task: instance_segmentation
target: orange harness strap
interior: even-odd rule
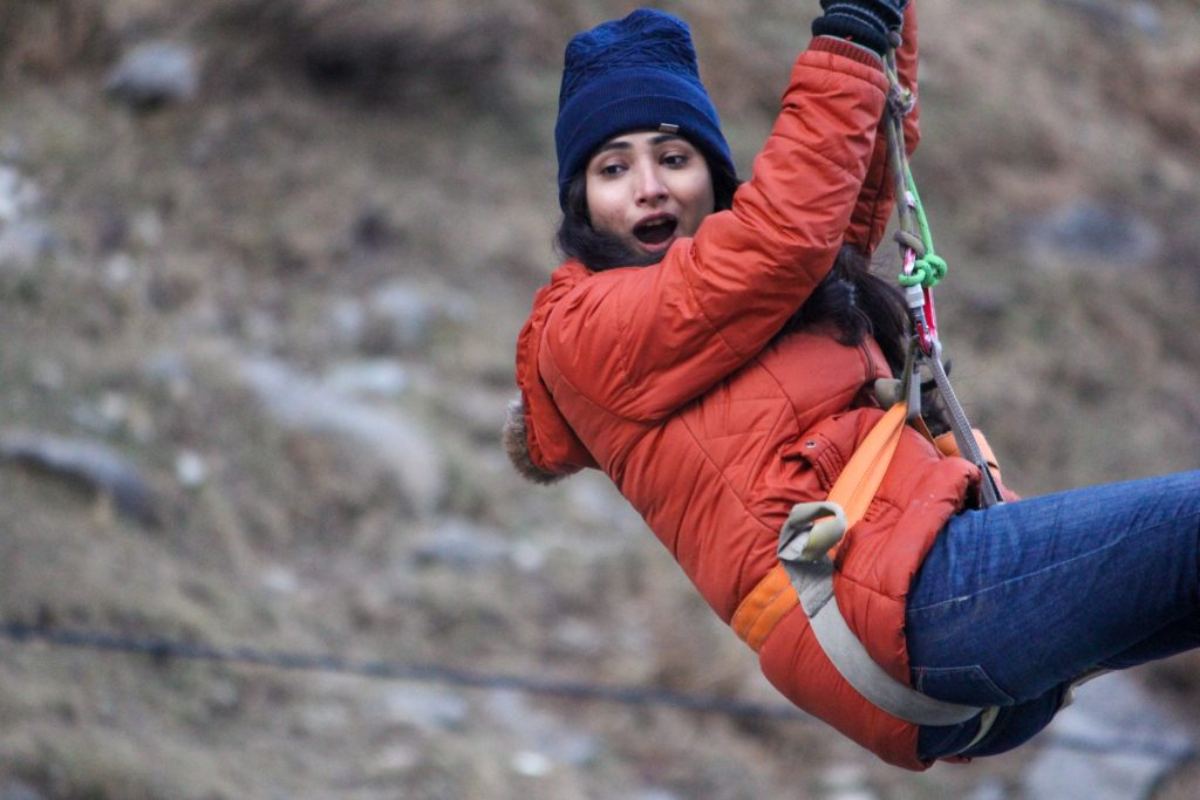
[[[864,516],[889,466],[905,426],[907,406],[903,401],[892,406],[876,424],[856,450],[829,492],[828,500],[841,506],[845,512],[847,532]],[[780,620],[800,602],[785,569],[777,563],[740,603],[731,621],[732,628],[756,653]]]

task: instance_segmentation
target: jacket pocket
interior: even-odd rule
[[[821,490],[828,493],[845,467],[846,459],[832,439],[817,426],[803,434],[788,457],[796,458],[805,462],[811,467],[818,480]]]
[[[1014,699],[994,682],[983,667],[978,664],[960,667],[913,667],[911,671],[914,688],[923,693],[943,701],[978,706],[1002,706],[1014,704]]]

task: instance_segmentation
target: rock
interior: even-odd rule
[[[1154,701],[1128,676],[1111,673],[1078,688],[1075,701],[1058,715],[1040,739],[1044,746],[1023,777],[1024,796],[1065,800],[1132,800],[1151,797],[1160,780],[1194,754],[1194,745],[1186,730],[1170,721],[1155,705]]]
[[[40,201],[41,193],[37,186],[21,174],[21,172],[11,165],[0,163],[0,223],[10,223],[26,216]]]
[[[826,768],[819,776],[821,791],[820,796],[830,800],[878,800],[878,795],[870,789],[867,783],[867,772],[861,765],[849,763],[835,763]]]
[[[389,722],[410,725],[418,729],[429,732],[441,730],[459,730],[466,722],[469,715],[469,705],[462,696],[445,690],[435,690],[423,685],[401,686],[387,691],[379,708],[384,718]]]
[[[644,536],[647,529],[644,522],[627,500],[623,498],[609,479],[602,474],[594,471],[584,471],[566,483],[565,490],[569,499],[568,504],[572,518],[584,523],[596,523],[621,536],[613,536],[605,545],[618,547],[631,540]]]
[[[334,300],[327,314],[327,329],[334,334],[337,343],[356,347],[363,338],[368,325],[367,311],[363,303],[353,298],[347,297]]]
[[[134,279],[140,270],[138,264],[128,253],[118,252],[106,260],[102,267],[102,274],[106,285],[112,289],[120,289],[129,285]]]
[[[44,259],[52,256],[62,248],[62,239],[51,226],[36,214],[42,200],[42,193],[38,186],[10,164],[0,163],[0,269],[21,273],[30,272]]]
[[[107,446],[95,441],[60,437],[42,433],[24,432],[7,432],[0,435],[0,458],[31,467],[46,474],[84,485],[91,490],[111,496],[118,512],[144,524],[156,525],[159,521],[159,508],[153,490],[131,462]]]
[[[0,786],[0,800],[46,800],[46,796],[31,786],[19,780],[13,779],[7,781]]]
[[[201,455],[195,451],[186,448],[178,454],[175,461],[176,478],[184,488],[195,489],[203,485],[207,480],[209,474],[207,464]]]
[[[438,315],[436,304],[430,296],[418,288],[400,284],[393,284],[377,292],[370,300],[368,310],[371,320],[374,338],[379,339],[384,346],[400,349],[412,349],[425,345],[430,337],[433,324]]]
[[[1126,208],[1111,207],[1085,200],[1064,206],[1050,213],[1028,220],[1024,225],[1024,236],[1028,257],[1034,262],[1044,266],[1072,265],[1108,267],[1145,266],[1156,258],[1162,248],[1162,235],[1147,219]]]
[[[559,717],[535,710],[524,696],[512,691],[502,690],[493,692],[488,696],[487,713],[500,725],[507,729],[511,746],[518,752],[534,752],[548,764],[581,767],[596,761],[604,750],[602,743],[597,737],[582,732]]]
[[[38,358],[32,365],[32,385],[37,388],[46,392],[58,392],[66,385],[66,370],[60,362],[47,358]]]
[[[264,569],[260,577],[261,584],[267,589],[272,592],[285,595],[293,595],[300,589],[300,581],[294,571],[282,565],[272,565]]]
[[[345,395],[274,360],[261,358],[243,360],[238,366],[239,377],[256,393],[269,412],[284,426],[304,430],[341,436],[376,458],[394,474],[416,512],[424,514],[432,511],[446,490],[446,476],[442,453],[424,429],[395,409],[378,408]]]
[[[577,768],[583,767],[596,762],[603,750],[600,740],[596,737],[562,725],[557,731],[547,732],[542,741],[543,748],[548,756],[558,763]]]
[[[164,227],[161,215],[154,209],[144,209],[133,216],[131,231],[134,243],[144,248],[155,248],[161,246],[164,236]]]
[[[1164,35],[1165,28],[1161,14],[1155,5],[1144,1],[1132,3],[1125,11],[1125,17],[1129,24],[1149,37],[1158,38]]]
[[[449,518],[439,522],[431,534],[418,540],[413,548],[413,556],[418,564],[442,564],[463,572],[468,572],[497,566],[510,560],[513,554],[511,544],[497,530],[479,526],[461,518]]]
[[[191,99],[197,91],[199,80],[195,52],[188,46],[169,42],[155,41],[138,46],[125,55],[109,75],[106,82],[106,90],[112,95],[137,110],[149,110],[168,104],[184,102]]]
[[[1052,0],[1052,2],[1087,16],[1097,25],[1103,29],[1119,33],[1134,31],[1153,38],[1159,37],[1165,32],[1160,12],[1149,2],[1137,2],[1117,4],[1108,0]]]
[[[545,568],[548,558],[547,548],[544,544],[521,539],[514,545],[511,555],[514,566],[523,573],[530,574],[538,572]]]
[[[57,233],[45,222],[35,219],[22,219],[0,226],[0,269],[18,273],[27,273],[33,271],[41,261],[54,256],[61,248],[62,242]]]
[[[383,285],[367,301],[367,346],[374,351],[411,350],[426,347],[431,341],[435,329],[439,324],[462,322],[473,312],[473,304],[466,296],[446,289],[398,281]]]
[[[549,757],[536,751],[522,750],[512,756],[510,763],[512,770],[518,774],[527,777],[544,777],[553,771],[554,763]]]
[[[242,694],[237,684],[231,680],[224,678],[216,678],[206,688],[206,695],[205,702],[208,708],[214,715],[227,717],[236,713],[242,705]]]
[[[596,657],[607,651],[608,638],[598,626],[582,620],[572,618],[568,618],[554,625],[551,632],[553,641],[570,653],[586,657]]]
[[[327,738],[343,737],[352,724],[351,712],[344,703],[337,700],[314,701],[301,708],[292,724],[294,733],[303,736]]]
[[[307,76],[321,89],[347,92],[369,103],[410,103],[427,98],[438,86],[456,86],[476,97],[479,103],[496,102],[504,87],[502,69],[497,69],[511,44],[521,36],[520,17],[510,8],[493,9],[488,3],[444,4],[378,2],[374,0],[312,0],[287,3],[297,11],[269,32],[282,38],[290,54],[297,56]]]
[[[363,398],[394,399],[405,393],[410,387],[412,381],[409,372],[397,361],[386,359],[369,360],[345,363],[337,366],[326,375],[325,384],[333,391],[347,395]]]
[[[1010,794],[1004,783],[998,779],[994,778],[986,778],[967,796],[966,800],[1009,800]]]
[[[147,380],[156,385],[165,388],[173,400],[181,401],[189,396],[192,391],[193,377],[191,369],[186,360],[179,352],[160,351],[146,357],[141,363],[140,370]]]
[[[94,402],[79,401],[71,411],[72,420],[81,427],[104,436],[111,436],[121,433],[128,433],[141,443],[148,443],[154,438],[155,430],[152,416],[142,404],[132,400],[127,395],[114,391],[106,391]]]
[[[353,243],[358,247],[368,250],[381,250],[402,239],[402,232],[391,222],[385,209],[379,208],[371,208],[360,213],[354,224],[351,236]]]
[[[27,154],[27,148],[23,140],[18,136],[11,134],[0,135],[0,161],[11,162],[18,162],[25,158]]]
[[[390,744],[383,750],[367,761],[367,773],[379,779],[392,779],[400,777],[420,767],[423,762],[422,754],[415,748],[402,744]]]

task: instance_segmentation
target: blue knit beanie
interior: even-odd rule
[[[565,209],[568,184],[599,146],[614,136],[636,130],[663,130],[684,136],[702,151],[712,167],[722,164],[733,174],[736,170],[715,109],[699,77],[696,55],[687,23],[670,14],[650,9],[639,9],[620,20],[607,22],[573,37],[566,49],[555,134],[560,205]]]

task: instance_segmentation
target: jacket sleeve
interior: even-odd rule
[[[755,356],[772,338],[828,272],[841,245],[870,163],[886,98],[887,82],[876,56],[850,43],[820,36],[796,61],[778,118],[754,165],[752,177],[737,191],[732,209],[707,216],[693,239],[677,240],[658,265],[598,272],[557,304],[549,318],[540,357],[553,359],[557,371],[591,402],[627,419],[650,420],[664,416],[700,394]]]
[[[847,244],[853,245],[867,255],[873,253],[881,241],[894,208],[894,185],[889,163],[887,138],[881,121],[869,169],[853,213],[845,239]],[[914,92],[918,102],[904,120],[904,135],[907,154],[912,157],[919,141],[918,46],[917,0],[911,0],[907,8],[903,29],[903,42],[896,55],[900,83]]]

